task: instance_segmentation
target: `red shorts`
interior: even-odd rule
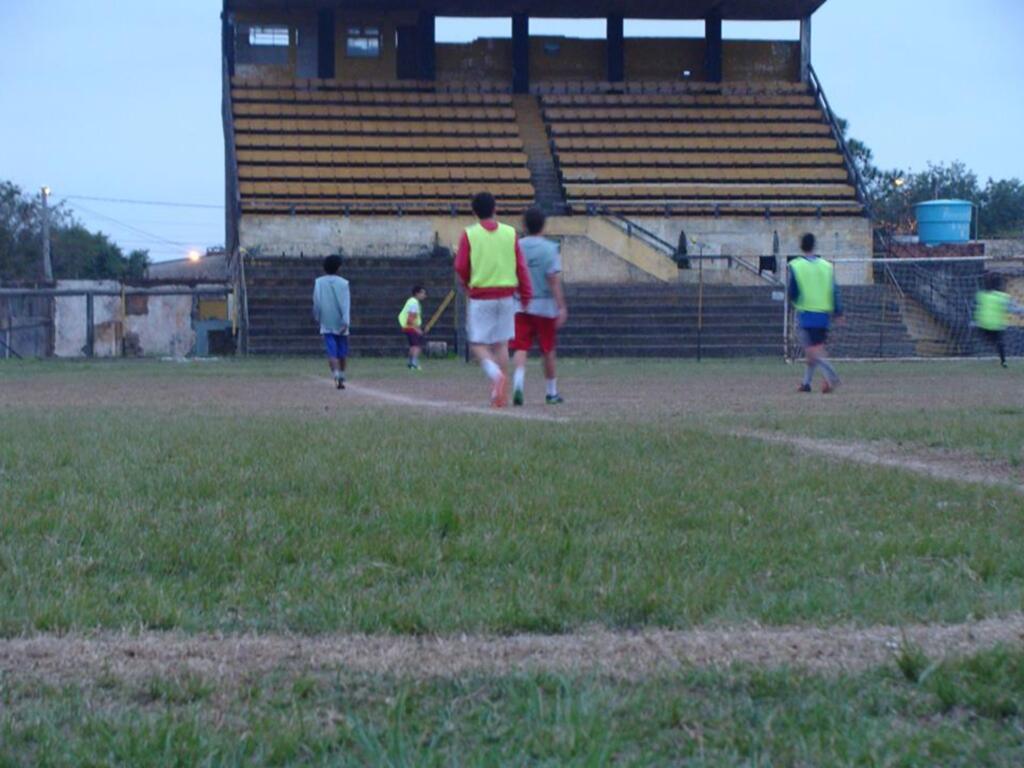
[[[536,339],[542,353],[546,354],[555,350],[557,340],[556,319],[523,313],[516,313],[515,318],[515,336],[509,346],[511,351],[529,351]]]

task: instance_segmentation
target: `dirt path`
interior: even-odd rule
[[[42,636],[0,640],[0,679],[42,680],[52,684],[89,682],[112,676],[129,683],[157,676],[193,674],[231,685],[259,673],[334,674],[341,670],[421,679],[478,673],[497,675],[529,670],[540,671],[596,673],[622,679],[635,679],[688,666],[721,666],[739,663],[770,667],[789,666],[827,673],[859,670],[891,662],[905,640],[919,645],[932,660],[970,654],[1002,644],[1020,645],[1024,640],[1024,613],[967,624],[860,628],[748,628],[622,633],[596,629],[558,636],[455,636],[430,638],[352,635],[309,637],[280,635],[220,636],[169,633]]]
[[[885,442],[874,442],[838,441],[754,430],[733,430],[731,434],[740,437],[789,446],[803,452],[819,454],[835,459],[867,465],[895,468],[938,479],[1010,488],[1024,495],[1024,486],[1019,475],[1009,466],[1000,462],[983,462],[975,456],[968,456],[926,451],[910,451]]]

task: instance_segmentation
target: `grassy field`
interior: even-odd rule
[[[560,634],[595,626],[614,629],[958,623],[1024,609],[1024,498],[1014,486],[937,480],[909,471],[840,462],[729,434],[738,427],[896,445],[914,455],[933,450],[997,464],[1012,481],[1021,467],[1024,377],[979,363],[847,366],[845,390],[833,397],[796,395],[797,369],[774,363],[568,362],[560,377],[569,404],[562,410],[535,405],[541,385],[531,378],[529,421],[476,413],[485,389],[479,371],[455,362],[431,363],[424,377],[412,377],[395,361],[355,362],[352,392],[334,393],[316,361],[268,361],[205,363],[0,364],[0,637],[106,630],[243,633]],[[338,672],[332,679],[256,675],[245,687],[224,692],[199,676],[125,680],[29,681],[0,670],[0,764],[559,764],[649,763],[736,764],[1020,764],[1024,654],[1015,646],[970,659],[905,662],[837,678],[795,670],[728,668],[627,682],[590,677],[525,674],[413,681]]]
[[[824,678],[795,671],[738,668],[725,672],[698,670],[631,683],[548,675],[443,679],[418,682],[340,674],[330,680],[272,675],[254,679],[227,695],[200,677],[152,678],[129,687],[107,678],[91,686],[44,688],[13,685],[0,690],[0,765],[385,765],[389,766],[498,765],[691,765],[696,766],[789,765],[1019,765],[1024,758],[1021,717],[1024,700],[1024,654],[994,651],[963,661],[936,663],[920,658],[863,674]]]

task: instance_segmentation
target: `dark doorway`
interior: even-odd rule
[[[420,79],[419,47],[418,43],[419,31],[417,25],[397,26],[397,79]]]

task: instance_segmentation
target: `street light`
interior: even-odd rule
[[[201,260],[201,254],[197,249],[193,249],[188,252],[187,257],[190,262],[196,263]]]

